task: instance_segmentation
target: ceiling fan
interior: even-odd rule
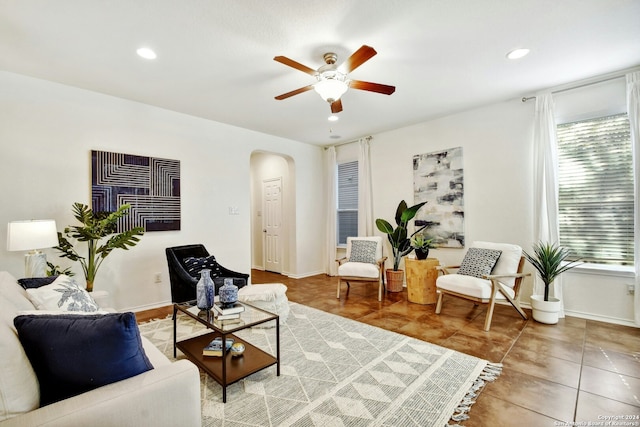
[[[347,75],[378,53],[372,47],[364,45],[355,52],[340,66],[336,66],[337,54],[329,52],[322,55],[326,64],[315,70],[283,56],[276,56],[273,60],[311,75],[317,79],[316,83],[291,91],[275,97],[276,100],[282,100],[313,89],[326,101],[330,104],[332,113],[337,113],[343,110],[340,97],[350,88],[390,95],[396,90],[394,86],[349,79]]]

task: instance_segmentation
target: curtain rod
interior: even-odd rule
[[[585,87],[617,79],[624,77],[626,73],[621,73],[623,74],[618,74],[603,78],[593,81],[587,82],[564,88],[553,91],[551,91],[552,94],[556,94],[568,91]],[[520,99],[523,103],[536,98],[536,96],[531,96],[529,97],[524,97]]]
[[[370,141],[374,138],[371,136],[365,136],[367,137],[360,138],[356,140],[348,141],[337,144],[326,146],[324,148],[325,150],[330,147],[337,147],[348,144],[354,143],[359,141],[359,139],[367,139],[365,140]]]

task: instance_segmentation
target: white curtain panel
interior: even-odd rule
[[[559,242],[558,199],[558,157],[556,135],[556,129],[553,98],[550,92],[536,96],[534,132],[534,226],[535,240],[553,243]],[[553,281],[553,296],[561,300],[561,309],[558,317],[564,317],[564,308],[561,276]],[[537,274],[534,280],[534,294],[544,295],[544,284]]]
[[[371,177],[370,144],[371,137],[368,137],[359,139],[358,174],[358,236],[373,236],[374,230],[373,205],[373,198]]]
[[[634,180],[634,254],[635,276],[634,311],[635,323],[640,326],[640,219],[640,114],[640,72],[633,72],[626,75],[627,89],[627,99],[628,115],[630,124],[633,160]]]
[[[336,207],[336,152],[335,147],[331,146],[326,149],[324,154],[325,198],[324,203],[326,211],[325,257],[325,273],[331,276],[337,276],[336,250],[337,246],[336,227],[337,229]]]

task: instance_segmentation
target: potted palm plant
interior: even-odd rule
[[[64,229],[64,233],[58,232],[59,245],[53,248],[61,252],[61,257],[80,262],[86,281],[86,291],[92,292],[95,278],[98,270],[105,258],[115,249],[122,249],[126,250],[136,245],[144,231],[143,227],[136,227],[117,234],[116,229],[118,220],[129,212],[130,205],[126,204],[121,205],[115,212],[94,212],[89,206],[79,203],[74,203],[72,209],[74,216],[82,225],[69,226]],[[71,239],[87,244],[87,256],[81,256],[72,243]],[[108,237],[106,241],[101,240]]]
[[[414,249],[411,245],[410,238],[424,229],[427,225],[422,226],[409,237],[407,229],[409,221],[413,219],[419,210],[426,202],[419,203],[409,208],[403,199],[398,205],[395,216],[396,227],[395,228],[387,221],[383,219],[376,219],[376,225],[379,230],[386,234],[391,245],[393,254],[393,270],[386,269],[387,289],[392,292],[398,292],[402,290],[404,278],[404,271],[399,269],[400,261]]]
[[[580,260],[565,262],[570,255],[569,249],[557,245],[546,242],[539,242],[533,245],[533,256],[524,251],[524,258],[532,264],[537,271],[544,284],[544,295],[531,295],[532,314],[534,319],[542,323],[551,324],[556,324],[558,321],[558,314],[560,310],[560,301],[558,298],[549,296],[550,287],[554,280],[561,274],[580,264]]]

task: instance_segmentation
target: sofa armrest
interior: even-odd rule
[[[186,360],[180,360],[168,365],[164,365],[130,378],[98,388],[74,397],[45,406],[25,414],[0,422],[0,426],[15,426],[36,425],[68,427],[77,426],[109,427],[114,426],[138,426],[147,425],[157,427],[191,426],[201,427],[200,375],[197,366]]]

